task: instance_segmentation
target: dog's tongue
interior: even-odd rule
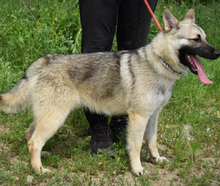
[[[191,60],[195,65],[197,67],[199,80],[204,84],[212,84],[213,82],[208,79],[205,73],[205,71],[201,63],[198,58],[194,55],[189,55]]]

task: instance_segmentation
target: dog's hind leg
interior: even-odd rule
[[[149,117],[145,116],[142,116],[137,113],[133,112],[134,111],[129,111],[128,113],[129,117],[129,121],[127,139],[127,148],[131,164],[131,168],[133,173],[134,173],[138,176],[140,176],[144,174],[144,169],[141,164],[140,158],[140,154],[143,140],[143,138],[147,122],[147,121]]]
[[[26,128],[25,134],[27,141],[29,141],[35,129],[35,122],[32,122],[29,128],[27,130]]]
[[[145,132],[144,138],[147,144],[148,148],[150,152],[151,157],[153,161],[153,162],[158,163],[163,163],[163,161],[168,161],[165,157],[161,157],[159,154],[157,146],[157,124],[160,111],[161,110],[158,110],[154,112],[154,113],[149,119]]]
[[[47,140],[51,138],[55,133],[63,124],[70,111],[70,107],[65,107],[65,110],[62,106],[55,108],[49,106],[51,105],[48,105],[44,107],[44,109],[40,108],[40,115],[38,112],[37,116],[35,112],[35,114],[34,127],[33,132],[31,126],[30,128],[26,130],[26,136],[28,133],[28,138],[32,132],[32,134],[28,142],[28,143],[29,152],[31,156],[31,163],[36,172],[39,173],[49,172],[51,170],[43,168],[41,161],[41,152],[43,147]]]
[[[32,122],[32,123],[28,129],[26,129],[25,134],[27,141],[29,141],[35,129],[35,122]],[[46,151],[42,151],[41,153],[41,157],[45,157],[50,155],[50,153]]]

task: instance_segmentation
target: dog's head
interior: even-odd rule
[[[164,30],[165,34],[169,35],[173,35],[175,42],[178,42],[177,47],[178,45],[177,50],[179,57],[180,66],[186,67],[187,66],[190,70],[193,73],[199,76],[200,81],[205,84],[211,84],[212,82],[207,78],[203,67],[196,55],[208,59],[216,59],[220,56],[220,52],[209,44],[207,43],[206,36],[205,32],[198,26],[195,23],[195,13],[193,9],[190,9],[186,14],[184,20],[179,22],[172,14],[168,9],[164,8],[163,15],[164,25],[165,29]]]

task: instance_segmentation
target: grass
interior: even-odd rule
[[[52,154],[43,159],[43,165],[54,170],[55,174],[36,175],[31,167],[24,131],[32,121],[32,115],[30,110],[11,115],[0,112],[0,185],[118,185],[220,185],[220,100],[220,75],[220,60],[212,61],[202,60],[208,76],[215,84],[209,85],[202,85],[196,76],[189,73],[189,77],[184,78],[176,83],[171,100],[161,113],[159,118],[158,139],[160,153],[170,159],[170,165],[152,165],[145,161],[146,157],[142,154],[142,162],[150,174],[146,177],[136,177],[131,174],[127,154],[123,140],[115,146],[115,160],[104,156],[96,155],[92,156],[88,144],[87,128],[89,127],[82,110],[74,111],[68,118],[64,126],[59,130],[57,134],[46,143],[44,149]],[[78,4],[76,0],[65,1],[61,0],[43,1],[20,0],[16,1],[9,0],[5,2],[0,2],[0,75],[0,91],[4,92],[13,87],[24,74],[24,70],[35,60],[48,53],[58,54],[63,53],[80,53],[81,31]],[[219,35],[220,15],[220,3],[216,1],[186,1],[161,0],[156,8],[156,15],[162,25],[162,10],[165,5],[177,18],[182,19],[189,8],[194,8],[196,12],[196,22],[205,30],[209,43],[220,49]],[[158,32],[156,25],[152,23],[149,36],[149,40]],[[112,50],[116,50],[115,42]]]

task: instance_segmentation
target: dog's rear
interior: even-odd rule
[[[33,167],[37,173],[44,172],[49,171],[43,168],[41,164],[40,157],[41,150],[45,143],[60,127],[64,122],[67,116],[72,109],[72,102],[75,97],[75,104],[77,101],[76,96],[74,96],[69,85],[67,79],[64,83],[63,76],[59,72],[59,68],[55,69],[53,72],[49,71],[53,65],[54,60],[52,55],[47,55],[44,57],[39,59],[32,64],[27,70],[25,74],[21,80],[17,84],[17,85],[7,92],[0,95],[0,109],[7,113],[15,113],[19,110],[24,109],[30,105],[32,109],[34,117],[34,120],[30,126],[25,132],[26,137],[28,142],[29,151],[31,155],[31,162]]]

